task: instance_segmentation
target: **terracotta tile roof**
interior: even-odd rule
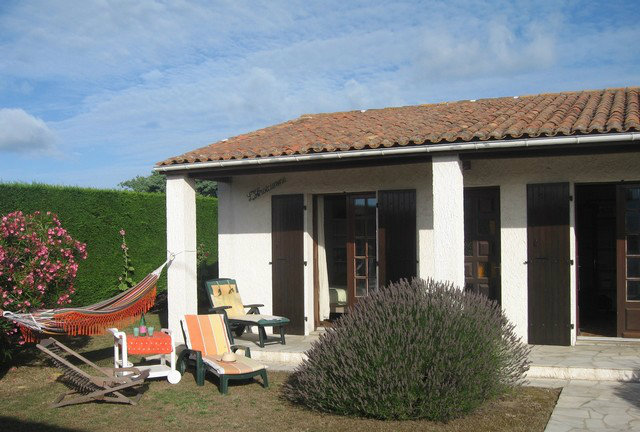
[[[223,160],[253,158],[321,152],[346,151],[360,149],[458,142],[569,135],[640,131],[640,87],[597,90],[487,99],[369,110],[306,115],[290,121],[224,140],[158,163],[164,165]]]

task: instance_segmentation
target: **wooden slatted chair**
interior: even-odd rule
[[[143,394],[139,392],[134,396],[130,397],[123,395],[120,391],[142,385],[148,376],[149,370],[142,372],[135,368],[121,368],[117,369],[100,367],[51,337],[42,341],[37,346],[40,350],[49,356],[51,360],[63,373],[65,384],[73,390],[57,397],[55,401],[50,404],[51,408],[94,401],[102,401],[135,405]],[[72,357],[98,372],[98,376],[93,376],[71,363]]]
[[[241,336],[245,328],[254,326],[258,326],[259,346],[263,347],[267,339],[265,327],[279,328],[280,340],[281,345],[285,345],[284,327],[291,321],[288,318],[279,316],[265,315],[260,314],[259,308],[265,306],[261,304],[254,304],[244,305],[240,296],[235,279],[221,278],[223,279],[214,279],[206,281],[205,286],[211,306],[210,311],[214,313],[224,313],[227,317],[230,325],[236,336]]]
[[[196,381],[199,386],[204,385],[205,374],[207,370],[219,377],[219,391],[223,394],[228,394],[228,380],[242,380],[252,378],[259,375],[262,379],[263,387],[268,387],[268,378],[265,366],[250,358],[250,348],[233,344],[233,337],[230,333],[225,314],[211,314],[209,315],[185,315],[181,323],[185,338],[187,348],[181,352],[178,361],[178,367],[181,373],[184,373],[187,359],[194,360],[196,365]],[[235,353],[240,349],[244,349],[244,356],[236,355],[234,361],[223,361],[223,356],[228,353]]]

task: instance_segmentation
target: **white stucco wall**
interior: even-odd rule
[[[166,188],[167,196],[166,204],[167,230],[167,250],[175,254],[175,258],[167,268],[168,286],[168,325],[177,343],[183,343],[183,335],[180,325],[180,321],[184,314],[193,314],[197,312],[196,239],[196,214],[195,185],[194,180],[183,176],[168,176]]]
[[[434,233],[433,204],[434,200],[432,163],[421,163],[408,165],[292,173],[237,176],[229,183],[219,183],[219,261],[221,277],[236,278],[245,303],[265,303],[264,313],[271,313],[271,236],[271,194],[304,193],[307,206],[304,241],[305,259],[309,264],[305,269],[305,298],[306,332],[313,331],[313,266],[311,198],[313,194],[374,191],[389,189],[417,189],[418,275],[424,278],[438,275]],[[500,186],[502,295],[503,310],[516,325],[516,332],[527,340],[527,268],[526,191],[527,183],[570,182],[572,195],[575,183],[604,182],[617,182],[625,180],[640,180],[640,154],[628,154],[482,160],[472,160],[470,169],[462,171],[462,180],[465,187]],[[249,201],[247,195],[253,189],[265,186],[282,177],[286,178],[286,183],[253,201]],[[571,319],[575,324],[576,280],[575,267],[571,270]],[[575,260],[574,203],[571,201],[571,259]],[[455,200],[452,209],[460,209],[461,204]],[[464,258],[460,257],[451,264],[456,267]],[[456,232],[463,237],[463,227],[458,226]],[[460,270],[446,269],[457,275]],[[453,244],[461,243],[456,240],[447,241]],[[575,328],[571,335],[575,342]],[[450,190],[459,191],[457,186]]]
[[[478,160],[471,161],[471,169],[464,171],[464,187],[491,186],[500,186],[501,234],[502,306],[507,315],[516,325],[516,332],[527,341],[528,308],[527,301],[527,267],[524,263],[527,259],[527,192],[526,185],[532,183],[570,182],[570,192],[573,197],[575,183],[635,181],[640,180],[640,153],[627,153],[610,155],[562,156],[543,158],[533,158]],[[575,239],[575,200],[570,203],[570,258],[576,262]],[[571,323],[576,324],[576,270],[574,265],[571,270]],[[572,344],[576,339],[576,328],[572,332]]]
[[[464,267],[464,196],[462,167],[457,155],[433,157],[432,165],[433,233],[433,254],[431,258],[434,270],[433,276],[436,280],[452,282],[455,286],[464,287],[465,282]]]
[[[422,277],[433,275],[432,204],[431,182],[432,178],[430,162],[410,165],[290,173],[236,176],[228,183],[219,185],[219,261],[220,277],[231,277],[237,279],[244,303],[264,303],[263,313],[272,313],[271,283],[271,234],[271,194],[304,193],[307,210],[305,215],[304,258],[308,263],[305,269],[305,300],[306,332],[314,331],[313,279],[312,194],[376,191],[390,189],[416,189],[417,220],[418,275]],[[256,188],[265,186],[284,177],[286,182],[251,202],[248,198],[248,193]]]

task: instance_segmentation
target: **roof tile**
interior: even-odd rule
[[[305,114],[296,119],[221,141],[163,161],[157,165],[169,165],[208,161],[250,158],[264,158],[273,156],[342,151],[371,148],[434,144],[459,141],[511,139],[530,137],[640,131],[640,87],[623,88],[486,99],[369,110],[319,114]]]

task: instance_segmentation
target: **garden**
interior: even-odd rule
[[[228,396],[217,392],[218,378],[209,373],[204,386],[197,386],[191,361],[180,383],[173,385],[164,380],[146,380],[142,387],[142,397],[137,405],[119,405],[97,401],[52,410],[49,405],[66,387],[65,377],[28,341],[35,335],[5,319],[0,322],[3,362],[0,368],[0,422],[3,430],[55,430],[64,431],[165,428],[170,430],[204,428],[219,430],[400,430],[451,431],[544,430],[558,396],[558,390],[523,386],[530,348],[514,334],[514,329],[497,304],[478,294],[465,292],[445,283],[416,279],[392,284],[366,297],[313,344],[307,359],[292,372],[269,371],[270,387],[264,388],[241,381],[231,383]],[[151,265],[136,252],[137,241],[128,241],[128,233],[140,227],[96,221],[90,228],[52,212],[26,209],[4,213],[0,221],[0,294],[3,309],[28,316],[31,310],[90,304],[130,289],[144,274],[135,267]],[[92,253],[92,240],[110,236],[114,228],[116,241],[108,244],[114,249],[111,279],[96,294],[78,277]],[[113,367],[113,335],[57,335],[59,340],[101,367]],[[145,317],[148,326],[162,328],[167,304],[159,300]],[[199,254],[200,272],[206,274],[211,254],[203,241]],[[134,196],[126,196],[128,205],[135,201]],[[144,359],[132,356],[136,365]],[[122,208],[114,214],[129,214]],[[155,197],[140,196],[153,202]],[[128,317],[127,324],[138,318]]]

